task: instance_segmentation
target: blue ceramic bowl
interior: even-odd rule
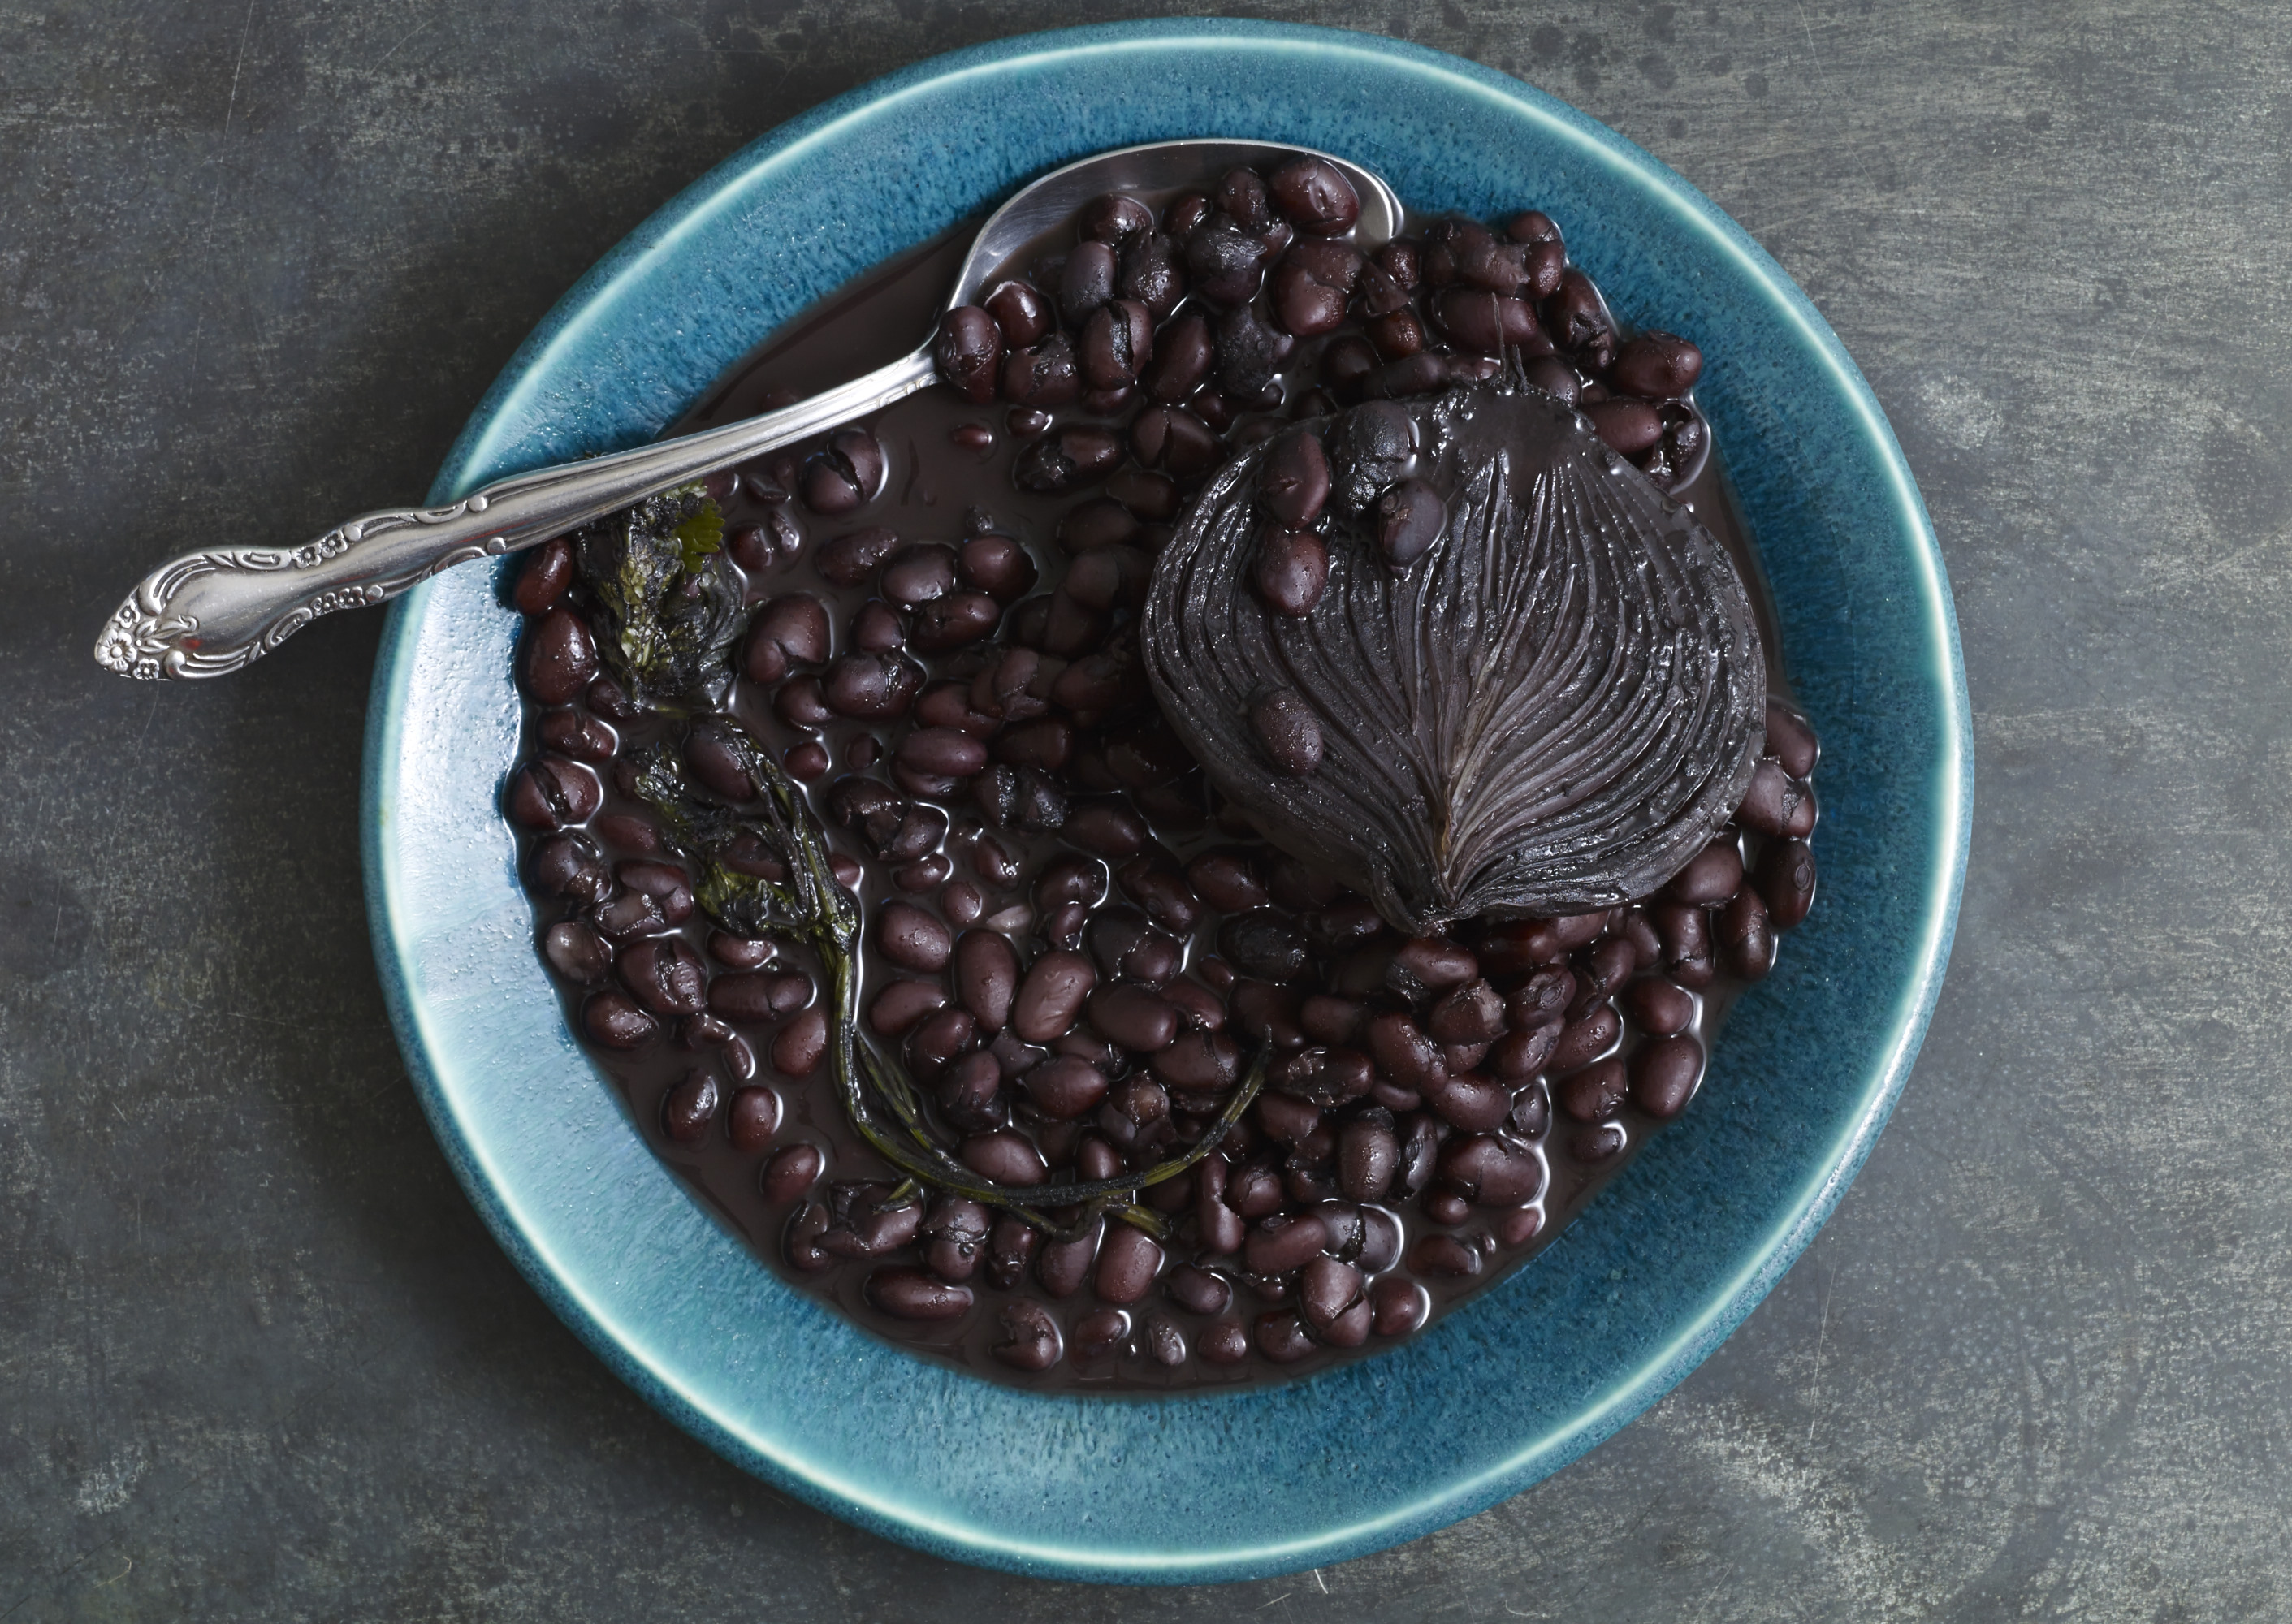
[[[1893,435],[1837,339],[1773,261],[1691,188],[1636,148],[1546,96],[1462,60],[1377,37],[1242,22],[1177,20],[1037,35],[936,59],[843,97],[758,141],[675,199],[577,285],[514,359],[476,413],[431,494],[441,502],[510,471],[647,440],[781,319],[873,262],[980,209],[1028,175],[1096,149],[1181,134],[1272,138],[1340,151],[1382,171],[1413,204],[1489,216],[1531,204],[1552,212],[1621,314],[1693,334],[1707,354],[1706,400],[1761,543],[1798,691],[1825,739],[1822,903],[1730,1023],[1700,1097],[1539,1259],[1422,1336],[1382,1355],[1299,1383],[1159,1401],[1029,1395],[923,1363],[870,1339],[778,1282],[656,1162],[561,1024],[495,800],[519,738],[509,614],[492,571],[457,569],[401,600],[386,636],[368,718],[365,856],[374,940],[394,1023],[440,1141],[497,1238],[557,1312],[639,1392],[723,1455],[800,1498],[899,1540],[957,1559],[1063,1579],[1146,1582],[1242,1579],[1329,1563],[1406,1540],[1513,1495],[1622,1427],[1710,1352],[1804,1247],[1863,1160],[1908,1072],[1942,975],[1965,859],[1969,790],[1965,683],[1941,557]]]

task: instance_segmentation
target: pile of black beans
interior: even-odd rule
[[[1707,456],[1693,344],[1661,332],[1624,336],[1547,216],[1441,221],[1365,253],[1345,239],[1358,205],[1335,170],[1311,160],[1163,203],[1110,196],[1082,211],[1072,245],[943,320],[938,353],[949,386],[710,482],[755,607],[727,704],[690,718],[642,710],[605,670],[569,542],[537,549],[514,584],[532,752],[505,789],[550,963],[577,1025],[660,1146],[802,1280],[885,1336],[1011,1376],[1168,1387],[1316,1365],[1404,1334],[1548,1239],[1638,1141],[1695,1095],[1715,1017],[1736,990],[1763,977],[1813,899],[1814,736],[1788,705],[1771,707],[1764,755],[1735,823],[1656,896],[1583,917],[1473,924],[1442,938],[1403,938],[1364,900],[1271,846],[1211,786],[1157,710],[1139,665],[1134,613],[1154,556],[1192,489],[1235,448],[1350,404],[1498,379],[1561,395],[1659,485],[1683,486]],[[1150,1168],[1198,1144],[1255,1059],[1266,1065],[1262,1096],[1207,1158],[1140,1196],[1166,1222],[1159,1235],[1115,1218],[1052,1234],[956,1194],[904,1192],[845,1125],[831,1080],[821,969],[797,944],[732,937],[695,908],[693,872],[633,792],[628,757],[666,739],[711,795],[748,808],[759,793],[725,739],[750,732],[806,790],[867,918],[861,1025],[928,1095],[934,1128],[973,1170],[1004,1184],[1054,1189]]]

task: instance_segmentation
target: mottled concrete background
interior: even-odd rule
[[[339,515],[418,494],[496,369],[578,272],[678,188],[756,133],[880,71],[951,46],[1134,8],[720,0],[0,0],[0,1618],[989,1620],[2207,1620],[2292,1617],[2288,1031],[2292,456],[2292,72],[2281,7],[2172,0],[1507,4],[1247,8],[1405,32],[1551,89],[1675,165],[1777,254],[1835,324],[1898,426],[1949,558],[1973,683],[1981,799],[1961,940],[1931,1039],[1891,1129],[1827,1233],[1723,1350],[1626,1434],[1519,1499],[1414,1546],[1314,1575],[1217,1591],[1085,1591],[943,1566],[790,1504],[718,1460],[634,1398],[547,1314],[481,1231],[422,1122],[384,1020],[367,946],[355,841],[358,754],[377,620],[332,621],[245,676],[202,689],[129,686],[91,664],[91,635],[133,577],[174,551],[299,535]]]

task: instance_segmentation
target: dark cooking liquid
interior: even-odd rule
[[[772,1268],[882,1337],[990,1379],[1021,1385],[1149,1390],[1231,1386],[1303,1373],[1374,1353],[1393,1339],[1378,1334],[1356,1349],[1320,1349],[1295,1363],[1275,1364],[1256,1354],[1224,1365],[1191,1355],[1172,1368],[1147,1355],[1145,1325],[1160,1315],[1194,1345],[1215,1319],[1239,1317],[1246,1326],[1279,1302],[1260,1296],[1232,1258],[1217,1261],[1235,1284],[1223,1316],[1190,1314],[1156,1288],[1129,1307],[1122,1347],[1094,1360],[1077,1355],[1077,1323],[1104,1309],[1088,1282],[1065,1300],[1051,1300],[1032,1274],[1009,1294],[973,1277],[974,1305],[961,1319],[934,1323],[896,1319],[870,1304],[862,1288],[884,1258],[838,1262],[819,1274],[793,1270],[782,1246],[792,1207],[766,1202],[759,1168],[786,1146],[809,1142],[827,1157],[814,1200],[837,1181],[898,1179],[860,1141],[847,1120],[827,1063],[802,1081],[777,1074],[769,1065],[770,1032],[745,1030],[758,1065],[754,1081],[773,1087],[784,1105],[777,1137],[764,1152],[735,1150],[721,1122],[698,1148],[673,1143],[661,1128],[666,1097],[710,1056],[663,1039],[632,1054],[590,1049],[650,1145]],[[857,511],[826,519],[786,502],[805,536],[802,551],[752,580],[751,600],[802,591],[827,604],[839,652],[869,587],[831,586],[811,566],[820,543],[864,527],[888,527],[907,542],[954,542],[981,526],[1019,538],[1042,573],[1036,591],[1055,589],[1069,560],[1053,538],[1062,518],[1096,490],[1037,494],[1015,487],[1007,405],[977,406],[934,386],[871,417],[889,468],[881,494]],[[954,232],[858,280],[792,323],[726,374],[676,431],[708,427],[807,395],[906,353],[932,326],[969,236]],[[1368,1210],[1368,1258],[1404,1276],[1420,1236],[1453,1235],[1481,1256],[1481,1267],[1468,1278],[1418,1270],[1432,1316],[1504,1275],[1554,1238],[1660,1123],[1627,1103],[1617,1117],[1626,1148],[1598,1162],[1580,1161],[1571,1148],[1586,1130],[1555,1103],[1537,1146],[1549,1170],[1542,1196],[1526,1209],[1473,1209],[1459,1225],[1435,1225],[1413,1197]],[[903,727],[836,719],[817,734],[831,761],[808,785],[833,847],[864,864],[862,1020],[882,985],[912,975],[886,963],[876,945],[875,924],[884,903],[903,898],[929,908],[939,888],[907,892],[827,810],[825,791],[845,773],[878,772]],[[986,921],[1028,900],[1034,878],[1045,865],[1077,855],[1054,834],[990,832],[1021,867],[1016,883],[991,885],[966,863],[962,835],[981,821],[966,795],[948,801],[952,880],[978,887]],[[1715,454],[1679,496],[1726,547],[1758,607],[1772,693],[1787,693],[1774,625],[1759,569]],[[1068,1355],[1043,1373],[1015,1372],[988,1351],[1005,1338],[997,1310],[1016,1295],[1044,1302],[1064,1329]],[[777,758],[808,738],[774,715],[770,690],[745,679],[736,685],[730,712]],[[1215,823],[1185,828],[1142,805],[1156,839],[1182,864],[1207,848],[1256,843]],[[771,510],[746,488],[717,480],[728,534],[766,521]],[[1740,984],[1723,977],[1701,991],[1693,1032],[1707,1047]],[[1054,1166],[1092,1127],[1089,1116],[1070,1123],[1037,1123],[1034,1134]],[[617,724],[623,756],[674,733],[674,724],[650,714]],[[1141,1197],[1177,1221],[1190,1208],[1189,1176]],[[930,681],[977,669],[974,650],[924,658]],[[1189,962],[1214,952],[1219,914],[1206,906]],[[603,814],[651,815],[616,790],[607,769]],[[698,913],[681,930],[704,954],[711,924]],[[801,951],[782,957],[827,985],[816,962]],[[1175,1236],[1166,1246],[1171,1268],[1194,1256]],[[579,1031],[580,990],[568,988],[567,1014]],[[603,842],[611,859],[651,855]],[[1030,957],[1025,926],[1014,929],[1023,967]],[[562,911],[545,901],[545,924]],[[892,1056],[899,1041],[876,1040]]]

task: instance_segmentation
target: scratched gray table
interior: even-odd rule
[[[1892,415],[1932,505],[1963,615],[1980,767],[1975,854],[1953,974],[1895,1122],[1824,1236],[1723,1351],[1621,1436],[1514,1502],[1410,1547],[1323,1572],[1220,1591],[1084,1591],[941,1565],[793,1505],[723,1464],[634,1399],[547,1314],[484,1234],[428,1137],[388,1032],[367,951],[355,841],[358,753],[377,622],[330,621],[244,676],[202,688],[135,687],[97,671],[85,650],[125,583],[171,551],[311,532],[319,521],[417,494],[492,374],[576,275],[676,189],[760,130],[892,66],[984,37],[1129,8],[744,0],[384,0],[340,6],[0,3],[0,1617],[928,1620],[2215,1619],[2291,1616],[2287,1106],[2292,640],[2292,61],[2271,5],[1843,4],[1392,6],[1391,28],[1515,73],[1573,101],[1676,165],[1774,252],[1833,321]],[[1352,8],[1271,4],[1260,14],[1378,26]]]

